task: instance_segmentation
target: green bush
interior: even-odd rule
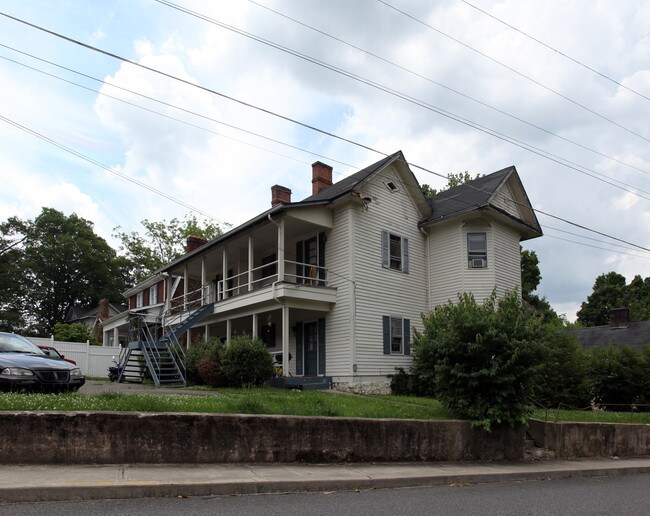
[[[422,374],[426,368],[434,383],[436,395],[445,406],[461,416],[472,420],[473,425],[489,430],[494,425],[506,424],[512,426],[525,424],[534,407],[532,403],[535,385],[535,377],[543,352],[545,334],[542,324],[531,314],[523,309],[517,292],[508,293],[498,302],[494,290],[492,296],[481,305],[477,304],[472,295],[466,293],[459,296],[457,304],[449,303],[435,308],[433,312],[423,317],[424,333],[414,332],[414,342],[416,369]]]
[[[222,369],[226,383],[231,387],[254,386],[259,386],[272,377],[274,373],[273,360],[264,343],[259,339],[252,339],[246,336],[240,335],[232,338],[223,352],[222,363]]]
[[[198,385],[206,384],[214,387],[223,385],[223,376],[220,371],[221,369],[221,361],[224,347],[219,338],[214,338],[206,341],[202,339],[192,344],[188,349],[186,353],[186,372],[188,382]],[[221,384],[217,383],[221,380]]]
[[[96,337],[90,334],[90,330],[87,325],[80,323],[68,324],[60,323],[56,323],[53,328],[54,340],[64,342],[77,342],[84,343],[87,341],[92,345],[100,345],[100,344]]]
[[[590,360],[589,375],[591,395],[595,404],[627,404],[646,403],[650,402],[650,395],[648,391],[648,377],[650,373],[650,363],[646,360],[650,355],[648,349],[643,353],[637,351],[628,346],[614,347],[610,346],[605,348],[592,348],[589,352]]]
[[[540,369],[536,375],[536,401],[546,407],[556,407],[563,404],[578,408],[583,408],[589,406],[591,399],[588,372],[590,363],[588,354],[582,349],[577,338],[563,329],[547,325],[547,335],[544,355]]]
[[[414,395],[413,380],[413,376],[408,374],[402,367],[396,369],[396,373],[389,376],[391,392],[394,395],[403,396]]]

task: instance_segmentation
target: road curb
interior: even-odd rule
[[[301,492],[344,491],[450,485],[448,486],[515,481],[540,481],[608,476],[617,476],[650,473],[650,466],[622,465],[618,467],[602,467],[575,469],[543,469],[535,471],[522,471],[424,475],[420,476],[348,478],[325,478],[302,480],[261,480],[257,479],[230,481],[183,482],[137,481],[75,482],[35,486],[14,486],[0,487],[0,502],[5,503],[52,501],[165,497],[191,497]]]

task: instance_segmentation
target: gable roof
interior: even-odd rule
[[[578,337],[582,346],[585,348],[628,345],[635,349],[641,351],[646,344],[650,344],[650,321],[640,321],[636,322],[630,322],[627,327],[620,327],[614,328],[609,325],[605,325],[569,330],[569,333]]]
[[[542,231],[515,167],[511,166],[441,192],[429,200],[433,212],[431,216],[420,222],[421,226],[433,224],[469,213],[480,209],[494,212],[506,217],[521,227],[522,231],[522,240],[542,236]],[[521,201],[513,201],[513,209],[507,210],[497,205],[496,198],[507,183],[515,190]],[[513,215],[514,211],[519,215]]]

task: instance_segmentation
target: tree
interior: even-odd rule
[[[21,279],[22,275],[21,265],[23,258],[23,243],[27,237],[29,223],[21,220],[16,217],[11,217],[5,222],[0,225],[0,331],[22,332],[26,330],[27,322],[25,316],[24,289],[24,283]]]
[[[522,306],[518,294],[511,291],[498,301],[494,290],[492,296],[482,304],[478,304],[472,295],[467,293],[459,295],[458,302],[437,306],[429,315],[423,316],[424,332],[414,331],[414,359],[417,366],[422,356],[431,364],[436,394],[444,405],[461,416],[471,419],[473,424],[489,430],[493,425],[503,424],[513,426],[525,423],[528,416],[533,410],[533,397],[535,389],[535,375],[543,356],[545,332],[541,322]]]
[[[592,294],[588,296],[587,301],[581,304],[581,308],[577,313],[577,321],[584,326],[595,326],[608,324],[610,315],[609,315],[611,308],[623,307],[627,305],[627,293],[625,277],[613,271],[606,274],[601,274],[595,281]]]
[[[58,322],[54,325],[53,330],[54,340],[64,342],[77,342],[84,343],[88,341],[91,345],[100,345],[96,337],[90,334],[90,328],[86,325],[81,323],[69,324],[65,324]]]
[[[24,299],[30,308],[30,316],[34,321],[36,329],[41,333],[50,333],[56,322],[62,322],[69,309],[76,304],[93,304],[105,297],[117,302],[122,299],[121,293],[126,287],[122,280],[123,276],[122,263],[116,259],[116,253],[103,239],[94,233],[92,223],[74,214],[66,216],[61,212],[51,208],[43,208],[42,212],[29,227],[28,236],[24,241],[23,258],[21,265],[22,279],[25,285]]]
[[[460,173],[447,173],[447,185],[439,191],[426,184],[421,184],[421,191],[425,197],[430,198],[444,191],[461,185],[465,183],[479,178],[482,175],[478,174],[472,178],[471,174],[467,171]]]
[[[209,222],[205,220],[200,221],[194,216],[187,215],[182,221],[176,218],[167,221],[153,222],[145,219],[140,222],[146,230],[143,236],[136,232],[127,233],[119,231],[120,227],[114,228],[114,236],[122,242],[120,249],[130,266],[131,281],[137,283],[152,275],[155,271],[184,254],[187,237],[192,236],[199,236],[209,240],[222,236],[222,229],[218,224]]]
[[[563,322],[548,302],[545,297],[540,297],[534,293],[542,278],[539,266],[539,260],[535,251],[523,249],[520,245],[521,265],[521,274],[522,296],[523,300],[534,309],[537,315],[547,322],[556,322],[559,324]]]

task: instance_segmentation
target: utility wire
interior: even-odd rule
[[[435,80],[372,52],[351,43],[331,34],[262,4],[254,0],[249,0],[249,2],[272,13],[356,50],[401,70],[460,96],[503,115],[520,122],[545,133],[600,156],[640,172],[650,175],[650,171],[646,170],[594,149],[524,119],[478,99],[470,95]]]
[[[559,240],[579,245],[596,249],[604,250],[606,251],[624,255],[632,256],[636,258],[650,259],[650,257],[632,253],[629,253],[622,251],[606,248],[589,244],[568,239],[552,235],[545,235],[545,236]]]
[[[387,157],[388,154],[363,144],[270,110],[255,105],[187,80],[148,66],[133,61],[118,55],[101,49],[4,13],[0,12],[4,16],[52,35],[102,54],[163,76],[200,89],[256,110],[339,140]],[[392,94],[426,109],[433,111],[446,117],[512,144],[539,156],[620,189],[646,199],[650,200],[637,192],[615,184],[611,181],[621,182],[617,180],[606,180],[595,176],[596,172],[587,173],[564,159],[487,128],[415,99],[363,79],[357,79],[362,82]],[[178,10],[220,25],[222,24],[204,16],[176,6]],[[446,179],[444,175],[437,173],[418,165],[410,164],[415,168],[425,171]],[[166,5],[171,3],[161,0],[155,0]],[[353,74],[338,72],[353,78]],[[324,65],[335,71],[339,71],[334,67]],[[235,32],[243,32],[235,28]],[[296,55],[301,55],[295,52],[290,51]]]
[[[418,23],[455,42],[516,74],[558,96],[575,105],[612,124],[650,143],[650,139],[633,130],[628,128],[567,96],[552,88],[506,64],[475,48],[423,21],[412,15],[392,5],[384,0],[376,0],[389,8]]]
[[[225,225],[230,225],[229,223],[219,219],[193,206],[141,181],[120,172],[93,159],[38,132],[8,118],[0,114],[0,120],[67,152],[72,154],[88,162],[139,186],[146,189],[198,214]]]
[[[582,166],[554,154],[502,133],[420,100],[378,83],[337,67],[252,34],[173,3],[167,0],[155,0],[156,2],[202,20],[226,29],[294,56],[330,70],[389,94],[467,126],[523,149],[580,173],[619,189],[648,200],[650,199],[638,193],[639,192],[650,194],[628,184]]]
[[[643,94],[623,84],[603,73],[572,57],[565,53],[551,46],[505,21],[480,8],[466,0],[459,0],[474,9],[493,19],[515,31],[529,39],[556,53],[578,65],[615,84],[649,101],[650,97]]]
[[[371,147],[337,135],[291,118],[254,105],[170,74],[127,59],[120,56],[36,25],[4,13],[0,11],[1,15],[78,45],[149,71],[200,89],[243,105],[318,132],[387,157],[390,155]],[[593,232],[649,252],[649,249],[570,221],[561,217],[544,212],[535,208],[533,211],[556,219],[584,230]],[[406,163],[407,165],[443,178],[447,180],[447,176],[418,165]],[[62,148],[66,148],[41,134],[33,132],[36,136]],[[2,116],[3,120],[28,132],[32,131],[9,120]],[[187,205],[185,206],[214,220],[219,220]],[[71,152],[91,162],[95,162],[71,149]],[[158,191],[162,195],[169,198],[175,202],[181,202],[162,192]],[[120,174],[116,171],[106,167],[110,172]],[[125,177],[133,182],[133,178]],[[473,189],[480,190],[470,184]],[[97,162],[100,167],[105,166]],[[524,205],[513,200],[517,204]]]

